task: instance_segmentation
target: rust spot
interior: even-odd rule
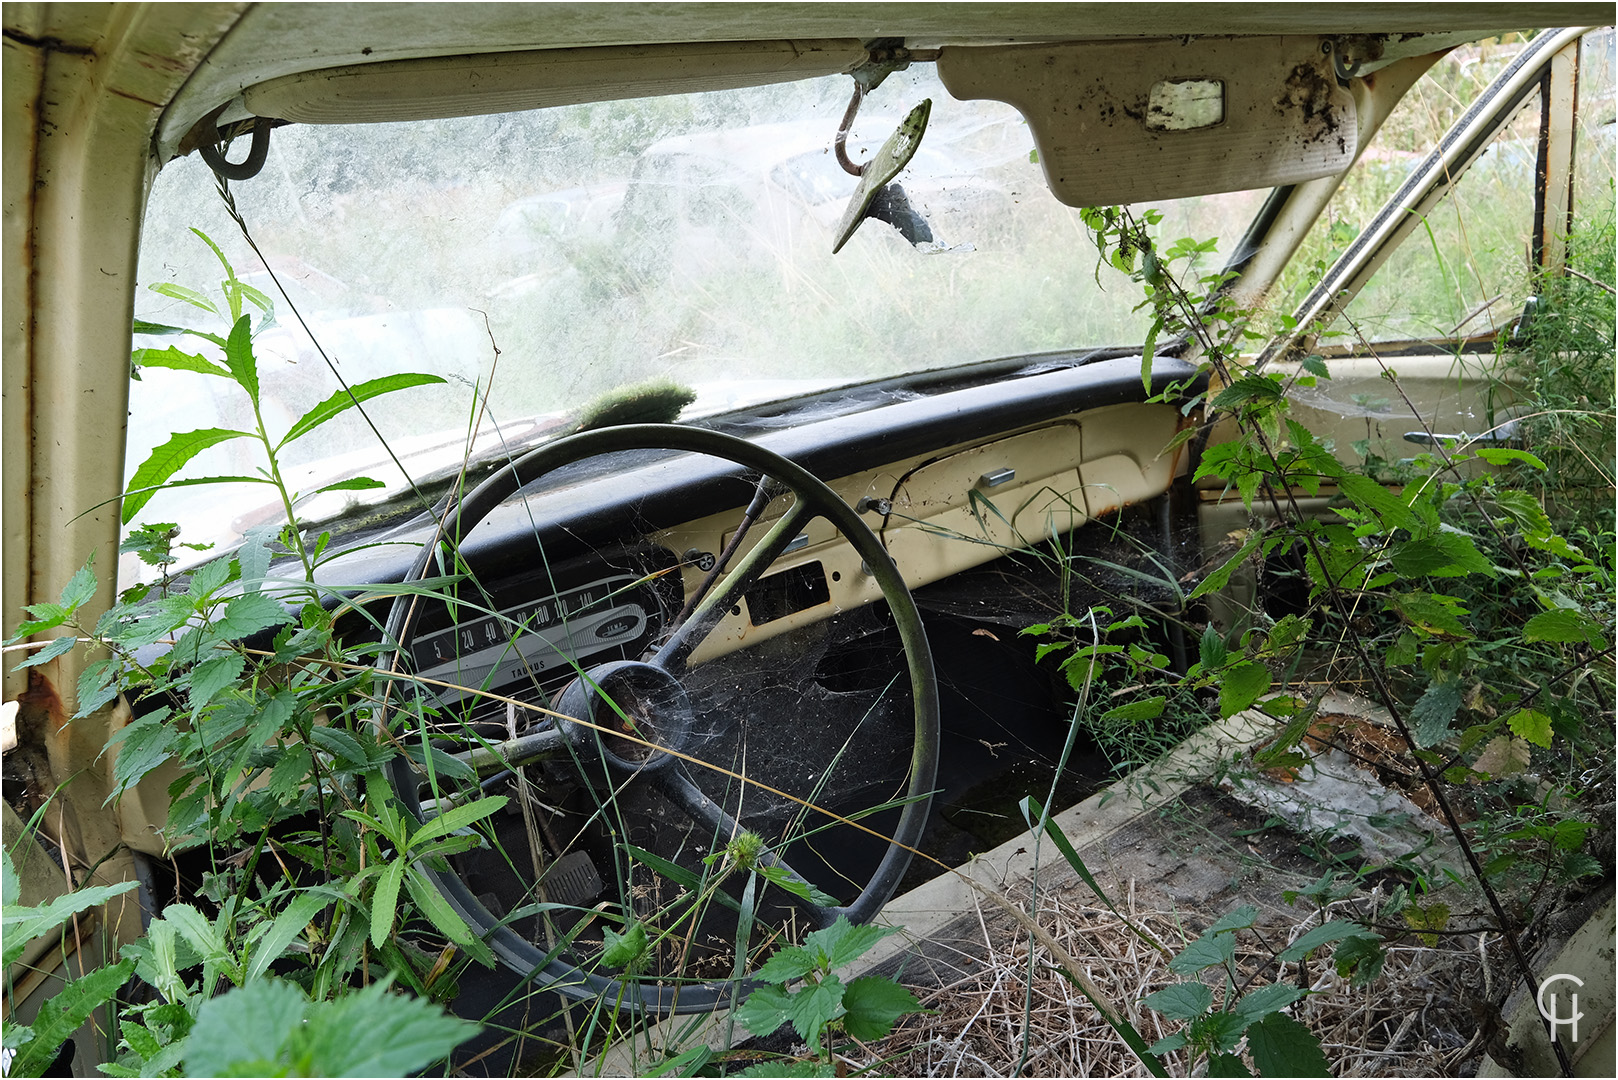
[[[18,695],[18,700],[24,705],[40,711],[49,716],[62,716],[65,725],[65,707],[58,693],[48,678],[37,668],[31,668],[28,673],[28,687]]]
[[[96,55],[93,49],[87,46],[69,45],[57,38],[48,36],[36,38],[13,29],[5,29],[3,33],[4,39],[25,46],[49,52],[57,52],[69,55],[92,57]]]
[[[114,88],[109,88],[110,92],[114,95],[146,105],[154,109],[161,108],[160,104],[127,92]]]
[[[151,70],[166,71],[183,74],[189,71],[191,66],[184,60],[158,53],[143,51],[138,54],[138,62],[144,67]]]
[[[65,709],[51,682],[37,669],[29,669],[28,687],[18,695],[19,708],[17,716],[18,745],[4,756],[4,797],[25,821],[31,818],[32,814],[49,800],[55,788],[46,742],[48,731],[56,717],[65,717]]]

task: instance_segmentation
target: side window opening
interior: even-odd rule
[[[1614,195],[1613,32],[1593,32],[1553,60],[1539,86],[1517,105],[1481,155],[1404,238],[1378,258],[1375,270],[1322,333],[1317,346],[1324,352],[1355,352],[1372,343],[1381,351],[1427,351],[1439,344],[1488,349],[1532,308],[1536,267],[1560,268],[1569,233],[1576,238],[1600,220],[1611,220]],[[1495,74],[1528,43],[1508,39],[1457,50],[1434,67],[1393,115],[1376,145],[1359,162],[1309,243],[1322,255],[1295,259],[1291,278],[1282,282],[1283,295],[1294,301],[1376,214],[1365,197],[1389,193],[1408,176],[1414,160],[1401,163],[1397,153],[1408,133],[1459,117],[1476,93],[1485,69]],[[1425,145],[1436,145],[1444,128],[1424,133]]]
[[[1340,344],[1352,350],[1361,334],[1369,342],[1447,341],[1479,335],[1493,335],[1509,325],[1521,310],[1526,291],[1535,202],[1534,187],[1540,116],[1540,94],[1532,94],[1515,116],[1456,185],[1390,255],[1327,331],[1325,344]]]
[[[1521,35],[1511,34],[1452,50],[1434,65],[1401,100],[1345,178],[1327,209],[1323,221],[1312,230],[1272,291],[1279,310],[1294,310],[1337,257],[1341,255],[1474,100],[1529,44]]]

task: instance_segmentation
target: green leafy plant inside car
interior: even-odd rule
[[[789,1023],[807,1046],[816,1063],[806,1068],[770,1063],[749,1068],[738,1075],[836,1075],[831,1065],[834,1041],[840,1034],[867,1043],[886,1036],[901,1016],[923,1010],[911,992],[884,976],[866,976],[844,983],[836,973],[865,954],[873,945],[900,928],[852,924],[840,916],[830,927],[807,934],[802,945],[783,946],[751,976],[767,985],[754,989],[736,1013],[736,1020],[757,1036],[767,1036]]]
[[[250,533],[238,552],[198,565],[179,583],[166,576],[181,541],[171,523],[136,526],[123,546],[165,573],[157,585],[131,587],[92,625],[80,615],[97,590],[94,567],[80,569],[54,604],[32,605],[13,642],[53,630],[67,630],[17,666],[35,667],[86,643],[94,657],[78,680],[78,720],[124,696],[139,717],[116,731],[107,745],[115,801],[167,765],[174,771],[164,838],[168,852],[202,851],[206,868],[196,901],[168,905],[120,961],[71,983],[56,1022],[23,1030],[7,1020],[7,1042],[22,1048],[11,1075],[28,1075],[95,1007],[110,1000],[134,970],[154,996],[131,1006],[121,1018],[115,1074],[354,1075],[413,1071],[441,1058],[477,1030],[426,1000],[468,962],[493,963],[487,948],[419,870],[442,855],[487,843],[473,827],[504,805],[503,796],[472,800],[419,827],[399,813],[379,771],[398,753],[430,754],[445,773],[459,762],[378,732],[373,719],[379,686],[365,649],[344,645],[334,634],[335,597],[314,581],[330,538],[307,534],[297,522],[297,505],[310,494],[381,486],[363,477],[300,493],[289,485],[280,462],[287,447],[370,398],[440,381],[437,376],[400,374],[347,386],[279,431],[262,406],[255,336],[273,321],[269,298],[239,279],[216,244],[198,232],[224,267],[216,296],[170,284],[157,287],[229,330],[136,323],[136,333],[175,337],[178,345],[134,350],[134,368],[168,368],[231,385],[253,418],[243,429],[201,429],[172,435],[136,469],[121,503],[121,520],[128,526],[159,489],[222,483],[257,483],[274,489],[286,521]],[[182,468],[209,447],[234,440],[257,445],[262,466],[253,474],[175,479]],[[7,864],[7,950],[46,929],[38,919],[64,905],[97,903],[98,890],[79,890],[41,911],[14,908]],[[272,560],[299,568],[290,579],[270,570]],[[412,586],[429,596],[449,578]]]
[[[1253,316],[1223,294],[1224,276],[1185,270],[1206,245],[1185,241],[1159,247],[1151,216],[1103,208],[1083,212],[1103,258],[1138,281],[1159,331],[1147,343],[1180,337],[1212,384],[1207,392],[1183,383],[1162,396],[1193,418],[1164,452],[1192,448],[1195,480],[1225,486],[1254,515],[1237,548],[1186,579],[1184,620],[1195,619],[1196,604],[1259,566],[1295,565],[1295,601],[1272,616],[1266,598],[1223,631],[1207,621],[1188,671],[1173,673],[1160,653],[1131,640],[1135,627],[1106,608],[1068,613],[1028,630],[1073,682],[1096,665],[1123,693],[1109,694],[1098,725],[1136,715],[1150,722],[1173,699],[1198,703],[1210,721],[1259,706],[1277,720],[1277,733],[1254,758],[1257,767],[1300,766],[1322,694],[1298,681],[1303,658],[1329,657],[1328,679],[1352,678],[1391,714],[1411,774],[1424,786],[1460,854],[1450,880],[1470,880],[1488,905],[1481,919],[1514,943],[1522,928],[1513,914],[1531,905],[1541,887],[1611,870],[1582,846],[1591,830],[1580,799],[1611,784],[1613,553],[1610,375],[1578,390],[1583,419],[1555,406],[1572,395],[1567,351],[1583,340],[1594,369],[1611,372],[1611,223],[1596,225],[1588,249],[1573,241],[1577,274],[1538,282],[1540,333],[1513,362],[1531,369],[1515,390],[1529,394],[1524,421],[1547,435],[1523,446],[1433,439],[1433,450],[1403,463],[1394,487],[1375,461],[1354,465],[1290,414],[1290,391],[1331,379],[1320,356],[1264,367],[1245,354]],[[1333,957],[1346,976],[1373,978],[1381,955],[1371,923],[1430,942],[1452,927],[1451,903],[1427,894],[1435,880],[1418,875],[1380,911],[1364,911]],[[1208,1057],[1209,1075],[1236,1068],[1231,1051],[1257,1019],[1241,1012],[1247,997],[1231,992],[1217,1011],[1205,986],[1184,983],[1147,1001],[1188,1024],[1174,1045]],[[1305,513],[1301,498],[1331,495],[1331,517]],[[1203,441],[1216,419],[1234,423],[1236,435],[1209,445]],[[1391,363],[1383,364],[1389,400],[1408,400]],[[1234,928],[1201,938],[1187,954],[1212,951]],[[1520,979],[1536,986],[1525,956],[1512,957]],[[1263,1064],[1260,1071],[1302,1069],[1301,1062]]]

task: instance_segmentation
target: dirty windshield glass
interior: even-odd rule
[[[350,384],[401,371],[432,372],[448,381],[367,402],[390,456],[364,418],[352,412],[287,449],[294,487],[306,492],[346,476],[367,475],[387,485],[378,492],[331,492],[299,508],[314,520],[401,485],[400,466],[417,476],[455,465],[475,429],[477,454],[561,433],[601,395],[664,379],[693,393],[685,419],[845,384],[1047,350],[1140,342],[1147,325],[1122,277],[1100,270],[1075,210],[1056,203],[1043,183],[1026,123],[1004,103],[951,100],[927,67],[893,76],[864,105],[849,142],[854,160],[869,158],[914,104],[932,98],[931,122],[918,154],[898,179],[904,198],[832,255],[835,227],[856,184],[830,153],[851,85],[849,78],[448,120],[353,126],[287,126],[275,130],[263,172],[230,186],[235,205],[261,256],[246,243],[205,166],[194,156],[171,162],[157,178],[143,238],[138,318],[225,331],[170,287],[216,290],[223,268],[192,227],[209,234],[245,281],[275,299],[275,321],[257,334],[266,422],[284,428],[338,388],[332,367]],[[175,431],[251,426],[223,380],[149,367],[132,386],[128,471]],[[179,521],[184,540],[227,544],[283,511],[246,485],[164,491],[144,509],[142,522]],[[1224,258],[1265,194],[1248,192],[1165,205],[1164,236],[1220,237]],[[253,467],[250,444],[238,440],[201,455],[180,475],[235,474]]]

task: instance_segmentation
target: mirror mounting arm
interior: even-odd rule
[[[265,117],[255,117],[251,132],[251,140],[248,157],[239,164],[230,162],[225,155],[229,140],[218,131],[217,120],[231,103],[227,102],[201,120],[198,125],[200,132],[197,148],[204,161],[217,176],[227,180],[245,180],[253,178],[261,171],[267,158],[272,121]]]
[[[901,38],[884,38],[866,42],[867,60],[849,72],[854,81],[854,92],[834,138],[834,152],[839,165],[848,173],[857,177],[863,175],[864,165],[853,162],[847,155],[846,140],[865,96],[879,86],[891,72],[907,69],[914,57],[905,47]]]

